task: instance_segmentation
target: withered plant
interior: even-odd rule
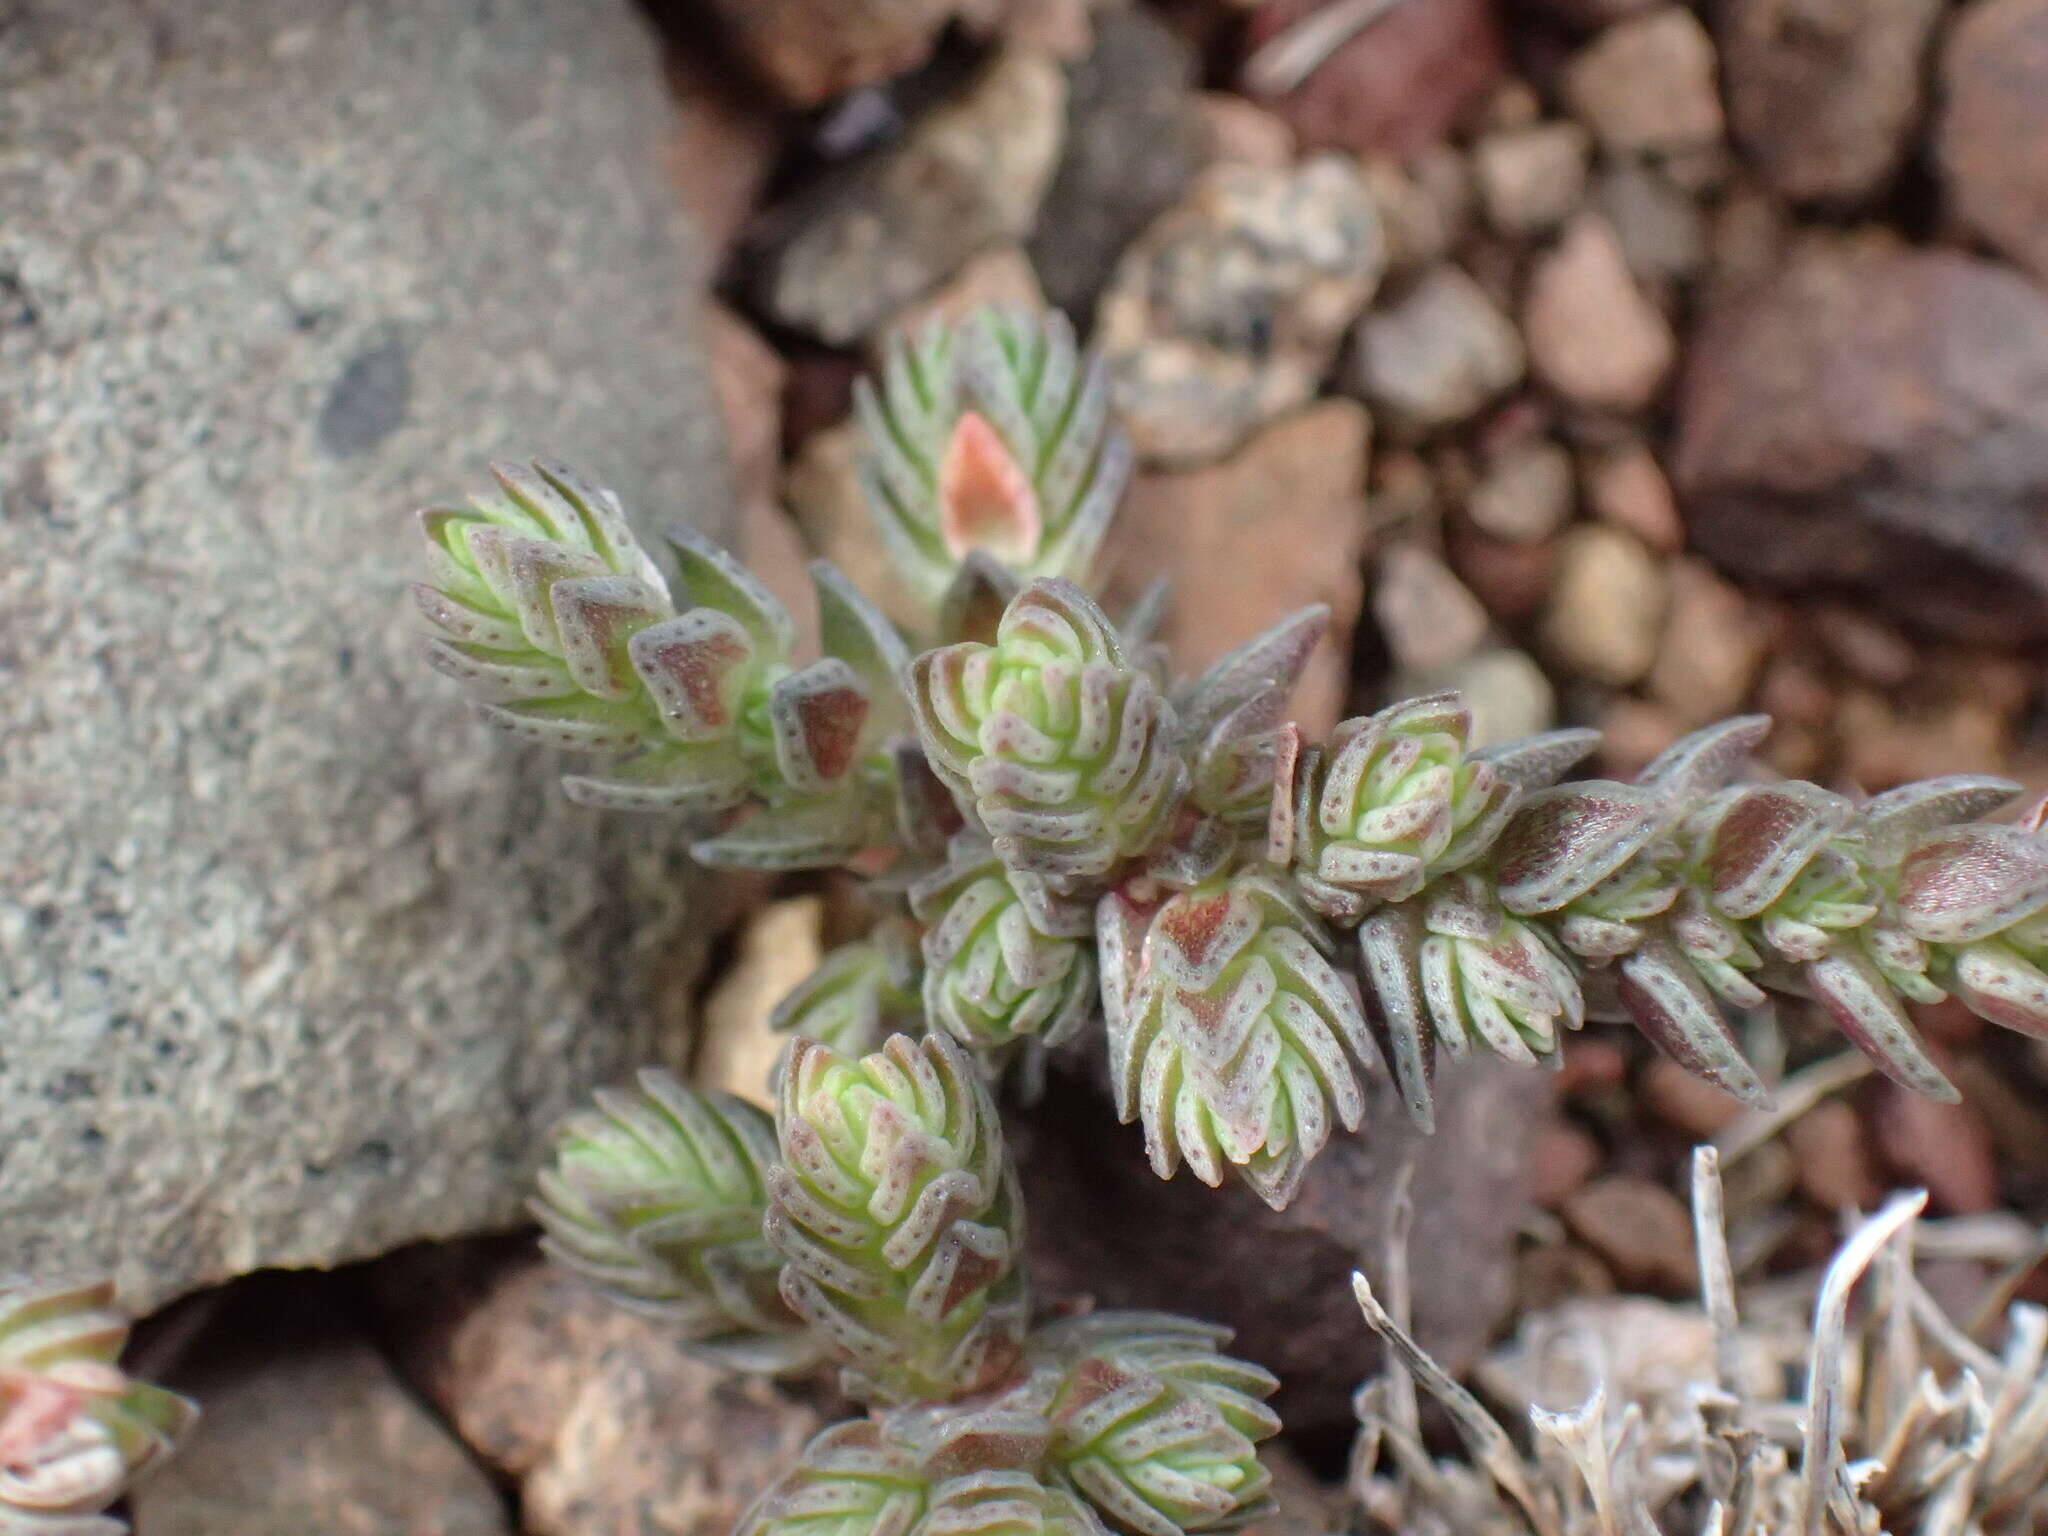
[[[1399,1277],[1385,1304],[1362,1275],[1355,1286],[1368,1323],[1389,1346],[1390,1371],[1361,1391],[1352,1483],[1363,1527],[1418,1536],[1647,1536],[1653,1532],[1698,1532],[1702,1536],[1869,1536],[1908,1529],[1929,1536],[2030,1536],[2048,1524],[2048,1308],[2014,1304],[1995,1353],[1946,1316],[1915,1274],[1912,1245],[1926,1195],[1899,1195],[1851,1230],[1811,1296],[1811,1320],[1799,1335],[1800,1385],[1788,1395],[1784,1329],[1750,1324],[1740,1313],[1724,1224],[1717,1153],[1701,1147],[1694,1158],[1694,1216],[1706,1347],[1687,1372],[1671,1350],[1666,1377],[1649,1396],[1627,1401],[1600,1382],[1602,1341],[1566,1324],[1551,1344],[1576,1351],[1572,1374],[1596,1379],[1574,1409],[1531,1407],[1526,1447],[1424,1352],[1408,1332]],[[1467,1450],[1464,1459],[1434,1459],[1422,1445],[1416,1408],[1417,1385],[1446,1410]],[[1869,1271],[1866,1304],[1852,1311],[1852,1293]],[[1682,1332],[1683,1317],[1649,1325]]]

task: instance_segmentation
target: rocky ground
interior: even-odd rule
[[[475,88],[446,95],[442,213],[397,214],[407,245],[498,239],[460,282],[503,299],[466,372],[441,370],[442,289],[356,253],[363,289],[319,281],[335,205],[407,204],[408,190],[340,169],[301,199],[259,164],[249,199],[304,232],[165,301],[206,308],[251,262],[306,317],[297,353],[229,346],[177,365],[276,401],[275,466],[263,435],[212,470],[382,505],[455,489],[477,455],[595,445],[610,475],[695,511],[726,467],[700,442],[716,397],[748,560],[793,597],[812,553],[889,592],[854,486],[850,382],[910,326],[988,300],[1058,304],[1104,353],[1142,468],[1110,551],[1112,593],[1172,575],[1176,656],[1199,665],[1304,601],[1328,601],[1339,619],[1299,704],[1316,725],[1427,688],[1463,689],[1490,740],[1570,721],[1602,728],[1606,770],[1627,774],[1688,728],[1745,709],[1775,716],[1765,757],[1782,771],[1867,791],[1936,772],[1997,771],[2048,788],[2048,0],[729,0],[665,0],[648,32],[610,3],[590,32],[421,33]],[[218,1071],[305,1084],[320,1062],[416,1084],[417,1113],[362,1091],[250,1113],[252,1088],[213,1096],[208,1124],[133,1131],[187,1063],[138,1036],[128,1066],[52,1099],[56,1065],[1,1090],[63,1165],[0,1221],[48,1223],[104,1175],[90,1128],[214,1165],[136,1187],[134,1212],[75,1241],[148,1304],[263,1266],[340,1263],[510,1220],[543,1117],[635,1055],[691,1056],[703,1078],[758,1092],[768,1007],[846,922],[833,890],[727,881],[697,911],[745,912],[706,968],[704,929],[628,924],[616,894],[669,880],[641,847],[584,854],[573,901],[532,866],[584,825],[537,786],[487,793],[507,758],[402,701],[430,688],[368,646],[369,683],[331,653],[405,556],[325,528],[349,607],[297,644],[327,669],[292,697],[405,721],[407,752],[332,769],[404,876],[364,874],[347,847],[292,857],[241,930],[314,934],[335,893],[375,944],[284,968],[285,1005],[262,990],[263,955],[224,953],[194,1009],[281,1022]],[[1450,1084],[1434,1141],[1411,1137],[1389,1098],[1360,1142],[1333,1147],[1290,1212],[1151,1178],[1079,1085],[1017,1127],[1048,1291],[1215,1316],[1286,1379],[1280,1532],[1329,1530],[1351,1388],[1375,1361],[1343,1277],[1380,1264],[1387,1192],[1404,1163],[1416,1167],[1418,1324],[1441,1359],[1468,1369],[1529,1310],[1571,1295],[1692,1290],[1682,1160],[1697,1139],[1722,1140],[1747,1267],[1792,1270],[1827,1253],[1840,1211],[1903,1181],[1928,1187],[1937,1216],[2048,1219],[2048,1055],[1939,1009],[1921,1020],[1965,1102],[1934,1106],[1837,1062],[1797,1027],[1754,1044],[1790,1081],[1785,1114],[1761,1121],[1614,1030],[1573,1040],[1561,1076],[1471,1071]],[[190,1293],[144,1330],[143,1350],[209,1404],[208,1428],[135,1503],[139,1530],[716,1536],[832,1407],[829,1391],[735,1382],[540,1266],[524,1237],[414,1245],[317,1280],[270,1276]],[[461,923],[461,985],[503,989],[496,1020],[590,1009],[573,1069],[395,1039],[399,1015],[458,1018],[433,934]],[[85,435],[24,458],[0,439],[0,489],[31,513],[105,454],[108,504],[182,485],[210,417],[195,405],[156,463]],[[44,900],[64,968],[103,967],[106,1017],[155,1020],[178,1002],[124,943],[61,869]],[[76,357],[38,333],[101,334],[48,281],[48,253],[0,233],[0,360]],[[374,89],[374,35],[306,13],[304,36],[266,33],[259,78],[290,82],[330,45]],[[207,762],[232,698],[195,726],[185,787],[119,789],[167,827],[209,814]],[[304,160],[374,166],[350,134],[406,136],[393,116],[342,107]],[[86,70],[0,2],[0,69]],[[267,846],[306,819],[277,793],[236,802],[236,838]],[[664,179],[638,173],[660,59],[674,100]],[[213,1182],[194,1221],[139,1253],[132,1230]],[[535,977],[501,958],[540,931],[572,957]],[[633,980],[577,991],[596,950],[634,954]],[[593,351],[631,360],[629,399],[607,401]],[[519,1106],[458,1133],[465,1093]],[[335,582],[260,599],[318,615]],[[368,970],[407,977],[399,1002],[361,997]],[[267,1139],[314,1129],[287,1178]],[[108,188],[147,191],[147,177],[109,151]],[[568,444],[528,441],[557,399]],[[158,69],[214,36],[166,33]],[[474,916],[556,903],[513,931]],[[186,255],[211,275],[228,222]],[[1982,1267],[1956,1262],[1954,1295],[1982,1289]],[[144,881],[80,861],[76,881]],[[341,1021],[316,1051],[306,1018]],[[53,177],[53,211],[86,195]]]

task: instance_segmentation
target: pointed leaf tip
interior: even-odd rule
[[[938,485],[940,533],[949,553],[958,560],[973,550],[982,549],[1010,564],[1025,565],[1037,551],[1043,530],[1039,501],[1030,479],[988,419],[972,409],[962,412],[939,464]]]

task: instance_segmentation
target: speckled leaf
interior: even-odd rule
[[[1954,958],[1952,983],[1957,995],[1976,1013],[1994,1023],[2040,1039],[2048,1039],[2048,971],[2009,945],[1990,940],[1964,946]]]
[[[1132,1536],[1178,1536],[1235,1527],[1263,1511],[1271,1478],[1258,1459],[1256,1444],[1278,1432],[1279,1420],[1263,1402],[1279,1385],[1270,1372],[1220,1353],[1229,1334],[1185,1319],[1145,1313],[1103,1312],[1054,1323],[1033,1335],[1033,1362],[1058,1376],[1045,1410],[1053,1431],[1049,1459],[1054,1475],[1089,1499],[1113,1525]]]
[[[925,653],[912,664],[908,679],[919,731],[933,767],[975,811],[998,856],[1012,869],[1042,877],[1064,891],[1096,885],[1121,859],[1139,856],[1162,836],[1185,785],[1186,771],[1173,746],[1175,731],[1171,712],[1146,675],[1129,667],[1107,618],[1080,590],[1064,580],[1039,580],[1021,591],[1005,613],[994,646],[968,642]]]
[[[866,843],[866,817],[858,795],[850,793],[816,800],[801,800],[780,806],[757,805],[746,811],[730,829],[691,844],[691,855],[701,863],[718,867],[789,870],[833,867],[851,861]]]
[[[876,1053],[852,1061],[811,1040],[795,1039],[784,1064],[776,1120],[782,1160],[768,1175],[770,1203],[763,1231],[783,1257],[781,1294],[843,1362],[849,1391],[879,1402],[946,1400],[988,1388],[1003,1379],[1017,1359],[1028,1309],[1021,1268],[1021,1204],[993,1104],[975,1064],[947,1038],[894,1036]]]
[[[1184,1160],[1197,1177],[1213,1185],[1234,1173],[1277,1209],[1289,1202],[1308,1164],[1336,1126],[1356,1128],[1365,1104],[1351,1061],[1371,1062],[1373,1053],[1355,989],[1330,963],[1331,937],[1282,882],[1262,875],[1245,875],[1175,894],[1149,911],[1112,894],[1099,909],[1110,1072],[1121,1118],[1143,1120],[1149,1157],[1160,1176],[1169,1178]],[[1132,956],[1133,932],[1142,922],[1143,936]]]
[[[969,641],[993,645],[1003,614],[1022,586],[1014,574],[984,551],[974,550],[963,559],[938,604],[938,634],[945,643]]]
[[[930,1484],[908,1449],[891,1441],[875,1423],[862,1421],[837,1425],[822,1432],[803,1449],[798,1465],[765,1490],[739,1521],[733,1536],[909,1536],[929,1506]]]
[[[825,655],[847,664],[857,676],[869,703],[867,733],[877,738],[894,736],[912,730],[907,700],[902,691],[902,678],[910,656],[893,624],[828,562],[814,560],[807,568],[815,591],[821,647]]]
[[[1521,802],[1496,844],[1491,859],[1500,901],[1509,912],[1524,916],[1554,911],[1585,894],[1648,844],[1659,830],[1663,803],[1653,790],[1607,781],[1585,781],[1532,792]]]
[[[1431,1029],[1420,974],[1420,952],[1424,934],[1419,906],[1411,902],[1380,909],[1362,921],[1357,931],[1359,970],[1368,1021],[1394,1074],[1411,1119],[1426,1133],[1434,1130],[1433,1082],[1435,1066],[1435,1037]]]
[[[758,654],[755,641],[737,618],[710,608],[700,608],[644,628],[633,636],[628,649],[634,666],[652,696],[668,733],[682,742],[713,742],[733,732]]]
[[[678,564],[679,589],[688,601],[678,606],[710,608],[731,615],[744,627],[763,654],[785,657],[794,647],[794,626],[782,604],[729,553],[691,528],[675,526],[665,535]]]
[[[2021,793],[2021,786],[2011,780],[1987,775],[1952,775],[1908,783],[1871,799],[1860,808],[1856,824],[1876,864],[1893,867],[1911,845],[1944,827],[1976,820],[2009,803]]]
[[[113,1309],[113,1287],[110,1283],[40,1284],[16,1277],[0,1277],[0,1531],[35,1536],[123,1531],[120,1522],[95,1518],[122,1496],[129,1482],[166,1456],[197,1417],[197,1407],[181,1396],[130,1378],[116,1363],[129,1335],[126,1319]]]
[[[1840,950],[1805,967],[1802,973],[1813,995],[1847,1037],[1895,1081],[1937,1100],[1953,1102],[1960,1096],[1922,1047],[1895,993],[1868,958],[1851,950]]]
[[[863,435],[862,489],[886,548],[919,597],[936,604],[964,560],[978,554],[1027,576],[1085,578],[1132,468],[1130,449],[1110,418],[1107,383],[1098,362],[1081,358],[1070,323],[1061,314],[985,309],[954,326],[935,319],[914,337],[891,344],[878,387],[863,379],[855,385],[855,414]]]
[[[1471,752],[1472,759],[1487,763],[1503,780],[1525,790],[1548,787],[1594,751],[1600,743],[1600,732],[1583,728],[1561,729],[1507,742]]]
[[[919,1536],[1103,1536],[1103,1526],[1092,1508],[1065,1488],[1045,1486],[1031,1472],[1014,1470],[969,1474],[937,1486],[928,1514],[917,1529]]]
[[[1754,1106],[1769,1103],[1769,1090],[1743,1055],[1717,1001],[1688,960],[1668,938],[1655,935],[1619,962],[1619,1002],[1645,1036],[1688,1070]]]
[[[1853,810],[1848,800],[1798,780],[1728,791],[1688,830],[1702,846],[1713,902],[1723,914],[1738,921],[1759,916],[1781,896],[1827,842],[1847,825]]]
[[[1663,792],[1674,804],[1692,803],[1725,786],[1737,777],[1770,730],[1769,716],[1747,715],[1718,721],[1679,739],[1657,756],[1637,776],[1637,784]]]
[[[1914,845],[1905,855],[1899,869],[1897,902],[1903,922],[1914,935],[1933,943],[1959,944],[1990,936],[2048,907],[2048,838],[2008,825],[1966,825],[1943,831]]]
[[[771,1029],[819,1041],[844,1055],[861,1056],[875,1049],[892,1033],[918,1034],[924,1027],[920,998],[921,966],[913,925],[901,918],[885,918],[870,937],[835,947],[810,974],[776,1004],[770,1015]]]
[[[1089,904],[1058,896],[1032,877],[1008,871],[984,839],[965,834],[956,839],[945,865],[910,887],[911,908],[925,924],[923,997],[928,1021],[968,1046],[994,1049],[1028,1037],[1048,1046],[1064,1042],[1094,1015],[1098,996]]]
[[[778,680],[768,692],[767,712],[777,765],[783,782],[800,795],[817,795],[845,776],[854,763],[868,713],[868,695],[851,666],[836,658],[826,657]]]
[[[532,1210],[546,1233],[542,1245],[559,1263],[590,1281],[616,1303],[664,1321],[709,1357],[731,1366],[772,1371],[810,1363],[817,1349],[776,1289],[780,1260],[761,1235],[767,1169],[777,1155],[772,1124],[765,1113],[732,1095],[687,1087],[661,1071],[643,1071],[636,1089],[601,1089],[594,1109],[571,1115],[557,1131],[552,1162],[540,1175]]]

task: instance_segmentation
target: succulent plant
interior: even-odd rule
[[[601,1090],[594,1109],[571,1115],[558,1130],[552,1164],[541,1172],[532,1209],[545,1230],[547,1251],[623,1306],[673,1323],[699,1354],[756,1370],[787,1368],[815,1359],[815,1343],[777,1289],[782,1260],[762,1236],[767,1172],[777,1156],[774,1125],[764,1112],[729,1094],[686,1087],[659,1070],[642,1072],[637,1090]]]
[[[1992,1022],[2040,1038],[2048,1038],[2048,836],[2037,823],[2030,826],[1962,825],[1940,829],[1909,844],[1893,864],[1899,931],[1926,955],[1939,980],[1976,1012]],[[1909,966],[1897,965],[1885,972],[1889,979],[1900,969],[1914,975]]]
[[[1110,423],[1106,382],[1099,362],[1081,357],[1065,317],[988,309],[955,330],[934,321],[913,338],[891,344],[878,386],[863,379],[856,385],[855,406],[864,437],[862,487],[882,540],[916,591],[936,607],[960,578],[969,557],[979,553],[1024,580],[1049,575],[1084,581],[1129,476],[1132,460],[1126,440]]]
[[[857,1061],[803,1035],[791,1041],[781,1073],[773,1144],[758,1111],[728,1096],[691,1091],[650,1073],[638,1095],[608,1093],[567,1127],[538,1207],[554,1254],[633,1308],[672,1318],[735,1367],[772,1370],[824,1356],[842,1362],[845,1387],[869,1405],[868,1418],[825,1430],[740,1521],[739,1536],[1110,1536],[1188,1536],[1232,1527],[1262,1510],[1269,1481],[1255,1446],[1279,1427],[1263,1401],[1277,1385],[1270,1373],[1220,1353],[1227,1332],[1161,1314],[1104,1313],[1028,1330],[1020,1195],[987,1088],[971,1057],[943,1033],[915,1042],[899,1034]],[[774,1265],[781,1302],[762,1283]]]
[[[1908,786],[1862,805],[1798,781],[1729,785],[1767,724],[1753,716],[1708,728],[1675,744],[1630,785],[1596,782],[1566,785],[1530,796],[1501,838],[1494,864],[1501,903],[1518,916],[1543,920],[1562,947],[1589,964],[1615,966],[1622,1006],[1639,1027],[1694,1070],[1744,1097],[1761,1098],[1765,1087],[1740,1055],[1721,1008],[1765,1005],[1768,987],[1809,995],[1888,1075],[1926,1094],[1951,1098],[1954,1091],[1918,1043],[1902,1001],[1936,1001],[1955,962],[1944,934],[2003,935],[2029,900],[2048,902],[2048,865],[2037,836],[2015,828],[1951,827],[1999,806],[2018,790],[2003,780],[1961,776]],[[1920,913],[1937,905],[1949,918],[1931,923]]]
[[[927,1536],[1102,1536],[1104,1528],[1094,1509],[1064,1488],[1047,1485],[1027,1471],[977,1473],[952,1479],[934,1489],[931,1506],[920,1529]]]
[[[1063,890],[1084,889],[1157,840],[1185,785],[1186,769],[1173,749],[1173,716],[1148,675],[1128,663],[1117,634],[1099,608],[1070,582],[1046,578],[1027,586],[1006,609],[993,644],[963,642],[922,654],[912,663],[909,678],[918,727],[933,769],[973,811],[1003,862]]]
[[[2041,820],[1984,824],[2016,787],[1987,777],[1933,779],[1866,800],[1760,774],[1749,760],[1766,727],[1759,716],[1720,722],[1678,742],[1631,781],[1559,782],[1598,738],[1575,730],[1475,750],[1468,710],[1448,693],[1404,701],[1309,741],[1287,717],[1287,697],[1328,617],[1315,607],[1285,618],[1193,679],[1177,679],[1153,634],[1164,597],[1151,589],[1119,627],[1080,587],[1130,465],[1108,418],[1100,368],[1080,357],[1064,319],[987,312],[900,343],[860,402],[869,508],[927,612],[916,653],[828,567],[814,566],[823,655],[800,663],[787,614],[735,562],[693,533],[674,535],[675,585],[639,550],[615,498],[552,466],[501,474],[499,492],[465,509],[428,512],[430,654],[522,735],[622,758],[569,787],[594,803],[681,809],[707,863],[851,869],[887,914],[872,937],[840,950],[779,1010],[779,1027],[859,1053],[892,1032],[936,1031],[999,1063],[1044,1066],[1043,1046],[1081,1041],[1101,1018],[1121,1114],[1140,1120],[1157,1170],[1240,1177],[1284,1203],[1331,1132],[1363,1114],[1358,1065],[1383,1056],[1417,1122],[1431,1123],[1435,1060],[1485,1048],[1528,1063],[1585,1019],[1627,1019],[1692,1071],[1754,1103],[1771,1089],[1740,1051],[1733,1018],[1787,996],[1809,999],[1893,1078],[1937,1097],[1953,1093],[1906,1011],[1951,994],[1997,1024],[2048,1035],[2048,837]]]
[[[1086,1495],[1114,1526],[1135,1536],[1170,1536],[1229,1528],[1252,1519],[1269,1507],[1270,1475],[1259,1462],[1256,1445],[1279,1431],[1279,1420],[1263,1402],[1279,1385],[1270,1372],[1220,1353],[1229,1331],[1162,1314],[1105,1312],[1059,1322],[1040,1329],[1032,1341],[1036,1357],[1057,1379],[1045,1411],[1053,1429],[1049,1460],[1057,1475]]]
[[[1143,1119],[1149,1157],[1160,1177],[1169,1177],[1183,1159],[1205,1183],[1218,1184],[1233,1170],[1276,1208],[1284,1206],[1334,1127],[1357,1128],[1366,1102],[1350,1060],[1374,1058],[1354,986],[1332,963],[1335,942],[1314,912],[1280,879],[1250,871],[1146,904],[1118,891],[1103,896],[1098,919],[1111,1076],[1121,1119]]]
[[[805,1448],[798,1467],[770,1487],[741,1520],[736,1536],[867,1536],[873,1532],[935,1536],[1106,1536],[1097,1512],[1066,1488],[1042,1480],[1035,1469],[1043,1459],[1049,1435],[1043,1419],[1027,1413],[937,1407],[896,1411],[871,1420],[828,1428]]]
[[[921,961],[916,930],[899,920],[884,920],[869,937],[834,948],[811,974],[774,1006],[770,1025],[775,1031],[813,1039],[844,1055],[866,1055],[894,1033],[921,1034],[925,1017],[920,996]]]
[[[1292,864],[1296,883],[1310,903],[1335,921],[1353,926],[1378,904],[1414,897],[1435,877],[1462,868],[1485,854],[1511,809],[1515,786],[1466,750],[1471,716],[1454,694],[1437,694],[1393,706],[1375,715],[1342,722],[1325,747],[1307,747],[1290,764],[1289,784],[1274,793],[1292,793],[1292,804],[1274,815],[1273,862]]]
[[[1178,693],[1175,702],[1182,751],[1190,767],[1190,800],[1200,813],[1240,834],[1268,835],[1277,772],[1291,772],[1300,750],[1300,732],[1285,718],[1289,695],[1328,624],[1329,610],[1319,603],[1296,611],[1219,659],[1198,679]]]
[[[1453,1058],[1462,1057],[1473,1043],[1482,1043],[1502,1055],[1528,1064],[1557,1050],[1559,1027],[1576,1028],[1584,1021],[1584,1008],[1577,976],[1542,930],[1505,912],[1481,878],[1459,873],[1437,883],[1422,906],[1421,917],[1426,936],[1420,946],[1421,992],[1439,1041]]]
[[[765,1490],[740,1520],[734,1536],[908,1536],[925,1514],[930,1498],[930,1481],[908,1448],[891,1440],[874,1421],[856,1421],[829,1427],[803,1449],[797,1466]]]
[[[577,800],[608,808],[681,810],[730,823],[695,847],[705,861],[789,868],[854,860],[868,841],[890,775],[885,743],[907,725],[897,680],[905,656],[891,627],[828,566],[813,567],[824,656],[801,667],[792,663],[793,625],[780,604],[725,552],[685,529],[669,536],[685,603],[680,610],[659,569],[636,540],[615,497],[560,466],[537,464],[529,471],[497,469],[500,495],[422,513],[431,579],[414,587],[415,601],[436,632],[427,641],[428,659],[478,697],[488,718],[528,741],[619,758],[605,773],[570,775],[564,785]]]
[[[0,1279],[0,1532],[34,1536],[114,1536],[127,1527],[104,1514],[134,1480],[164,1458],[197,1416],[194,1404],[172,1392],[130,1379],[117,1363],[128,1334],[128,1323],[112,1306],[113,1287],[107,1282],[43,1287],[22,1279]]]
[[[1065,1041],[1093,1016],[1097,995],[1091,909],[1087,903],[1057,894],[1037,877],[1008,869],[985,840],[964,833],[956,838],[947,863],[914,886],[909,894],[913,910],[924,923],[923,1011],[930,1024],[970,1047],[998,1047],[1029,1039],[1050,1047]]]
[[[830,1359],[869,1415],[821,1434],[741,1522],[747,1536],[1198,1536],[1263,1513],[1271,1375],[1220,1353],[1226,1334],[1183,1319],[1113,1312],[1031,1326],[1019,1188],[993,1100],[1003,1064],[1087,1040],[1098,1018],[1118,1114],[1140,1122],[1155,1171],[1242,1180],[1275,1207],[1293,1198],[1321,1146],[1365,1114],[1360,1074],[1381,1056],[1426,1127],[1436,1061],[1485,1050],[1536,1063],[1588,1017],[1628,1019],[1691,1070],[1753,1102],[1770,1090],[1739,1049],[1731,1018],[1788,995],[1811,1000],[1891,1077],[1931,1095],[1953,1094],[1905,1009],[1952,995],[1994,1023],[2048,1039],[2048,808],[1987,825],[2016,787],[1991,777],[1938,778],[1865,800],[1755,770],[1761,718],[1726,720],[1679,741],[1630,782],[1559,782],[1597,740],[1575,730],[1474,750],[1470,714],[1453,694],[1410,699],[1307,740],[1286,705],[1328,615],[1303,609],[1185,680],[1154,637],[1164,598],[1155,585],[1117,625],[1082,588],[1131,467],[1098,367],[1059,317],[987,312],[893,346],[879,385],[858,388],[863,487],[883,541],[922,603],[915,648],[827,565],[813,565],[821,655],[798,658],[790,616],[740,564],[692,531],[671,535],[672,577],[642,551],[615,496],[552,464],[499,472],[496,493],[426,514],[428,656],[516,735],[606,760],[565,783],[591,805],[679,812],[704,863],[852,871],[881,916],[780,1003],[776,1115],[651,1074],[566,1125],[536,1206],[555,1256],[724,1362],[769,1371]],[[1900,1349],[1927,1312],[1894,1258],[1884,1325],[1847,1333],[1846,1288],[1914,1215],[1895,1204],[1852,1238],[1822,1299],[1798,1471],[1726,1378],[1684,1403],[1701,1429],[1677,1463],[1716,1536],[1900,1528],[2006,1536],[2041,1518],[2044,1322],[2022,1312],[1999,1359],[1948,1327],[1935,1342],[1976,1376],[1903,1394]],[[1646,1481],[1675,1475],[1635,1428],[1590,1409],[1536,1420],[1560,1454],[1529,1461],[1361,1283],[1361,1303],[1391,1346],[1397,1373],[1363,1400],[1398,1475],[1371,1473],[1373,1506],[1416,1532],[1558,1535],[1676,1527]],[[88,1532],[125,1474],[160,1451],[185,1410],[115,1370],[101,1292],[0,1305],[0,1528]],[[1412,1412],[1419,1379],[1469,1438],[1475,1468],[1430,1462]],[[1859,1379],[1868,1434],[1853,1472],[1835,1445]],[[1735,1326],[1725,1253],[1703,1252],[1716,1326]]]
[[[768,1173],[769,1204],[764,1231],[785,1260],[780,1289],[789,1304],[845,1362],[854,1394],[889,1402],[955,1398],[990,1387],[1011,1371],[1021,1347],[1028,1309],[1021,1260],[1022,1206],[992,1100],[971,1059],[949,1039],[932,1034],[917,1042],[894,1035],[874,1054],[852,1061],[811,1040],[793,1040],[784,1065],[777,1122],[781,1159]]]

